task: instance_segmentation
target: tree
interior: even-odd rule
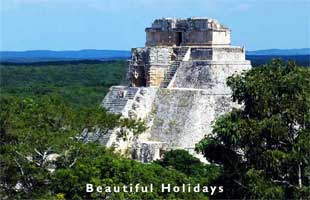
[[[172,168],[185,174],[192,177],[196,177],[199,181],[202,185],[205,181],[205,183],[210,183],[210,181],[214,180],[219,174],[220,173],[218,168],[214,165],[205,164],[200,161],[200,160],[189,153],[185,150],[181,149],[176,149],[178,150],[171,150],[164,153],[163,159],[155,161],[157,163],[166,168]]]
[[[206,195],[208,194],[188,192],[181,192],[177,193],[171,192],[161,192],[161,184],[181,185],[183,183],[188,183],[193,185],[199,183],[192,178],[174,169],[167,169],[155,163],[145,164],[139,163],[136,161],[124,158],[114,153],[110,150],[98,145],[89,143],[91,144],[86,144],[79,150],[82,152],[80,158],[72,168],[64,167],[65,168],[60,168],[53,174],[51,189],[56,196],[62,196],[68,199],[208,199]],[[145,186],[153,184],[154,188],[153,192],[149,191],[145,193],[138,192],[134,193],[118,192],[120,193],[100,192],[86,193],[85,188],[86,184],[92,184],[95,186],[126,186],[139,184]]]
[[[127,119],[122,119],[120,115],[116,115],[106,112],[103,108],[95,107],[81,108],[77,110],[74,109],[60,98],[53,96],[44,96],[40,98],[27,98],[5,97],[1,98],[0,104],[1,108],[0,113],[0,159],[1,172],[0,170],[1,185],[0,185],[2,196],[27,199],[36,198],[51,194],[50,185],[52,173],[51,172],[57,170],[57,167],[67,168],[71,168],[75,165],[81,154],[81,149],[84,144],[83,137],[80,137],[83,130],[92,131],[100,129],[103,134],[117,127],[121,129],[128,129],[138,134],[139,132],[144,130],[144,123]]]
[[[223,167],[223,173],[217,181],[224,184],[225,198],[275,198],[279,199],[288,198],[309,198],[310,194],[309,184],[310,180],[310,98],[310,69],[298,67],[292,62],[284,63],[274,59],[271,63],[228,78],[227,83],[232,90],[233,101],[243,104],[240,109],[235,109],[217,119],[213,128],[213,134],[206,137],[196,145],[196,150],[203,153],[206,159]]]

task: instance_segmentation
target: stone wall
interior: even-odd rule
[[[182,62],[178,70],[177,71],[171,87],[180,88],[185,88],[202,89],[207,91],[211,94],[230,94],[230,89],[226,85],[226,79],[230,76],[235,73],[240,73],[244,70],[248,70],[251,66],[249,62],[236,62],[234,65],[233,61],[226,62],[204,61],[190,61],[186,62]]]
[[[217,22],[216,20],[204,18],[173,19],[167,18],[155,20],[150,28],[146,28],[146,46],[202,46],[223,45],[230,46],[230,30]]]
[[[151,111],[152,105],[154,101],[156,93],[158,89],[155,87],[141,87],[139,91],[135,96],[133,100],[132,107],[131,107],[129,112],[131,111],[135,112],[135,119],[142,119],[142,120],[146,119],[149,114]]]
[[[212,31],[188,31],[183,33],[183,44],[190,45],[211,45],[212,43]]]
[[[169,47],[154,47],[150,48],[133,48],[131,54],[132,56],[128,72],[128,76],[131,81],[131,86],[138,86],[142,87],[147,86],[160,86],[160,85],[164,79],[166,73],[168,69],[173,62],[175,56],[173,48]]]
[[[153,141],[163,142],[167,143],[169,148],[182,148],[191,149],[206,135],[211,133],[211,126],[216,117],[223,113],[228,111],[232,108],[232,104],[230,95],[213,95],[203,90],[183,89],[159,89],[156,96],[152,109],[150,117],[152,118],[152,124],[150,132],[152,142]]]
[[[142,142],[137,142],[133,145],[136,147],[132,150],[132,158],[144,163],[148,163],[152,161],[160,159],[162,157],[163,153],[164,150],[167,149],[167,145],[165,142],[147,141],[140,141]]]
[[[217,45],[221,45],[225,44],[225,45],[229,46],[231,42],[230,42],[231,40],[230,35],[230,31],[228,30],[224,30],[226,31],[213,31],[212,34],[212,45],[216,46]]]
[[[149,48],[149,58],[148,73],[147,86],[160,86],[164,79],[166,73],[168,69],[173,61],[173,57],[174,53],[173,52],[173,48],[167,47],[155,47],[153,48]]]
[[[164,80],[166,72],[167,72],[168,68],[168,66],[151,66],[149,69],[149,78],[147,82],[147,86],[153,87],[154,86],[159,87]]]
[[[169,47],[155,47],[151,48],[148,48],[148,60],[150,65],[162,65],[166,66],[171,64],[173,52],[173,48]]]
[[[218,47],[214,48],[202,47],[191,47],[191,51],[190,60],[204,60],[223,61],[245,61],[245,51],[243,48],[239,47]]]
[[[245,60],[245,52],[244,48],[238,47],[230,47],[228,48],[215,48],[213,49],[212,60],[217,61],[240,61],[244,62]]]
[[[202,48],[196,47],[195,49],[195,47],[190,49],[190,58],[188,59],[193,60],[212,60],[213,56],[213,48]]]
[[[158,30],[156,31],[148,31],[146,34],[146,42],[147,40],[146,46],[172,46],[176,45],[180,42],[179,39],[177,32],[171,31],[162,31]]]
[[[131,53],[131,60],[129,64],[127,75],[127,79],[129,80],[131,86],[137,87],[146,86],[147,73],[145,72],[147,71],[146,66],[148,62],[148,49],[146,48],[132,48]]]

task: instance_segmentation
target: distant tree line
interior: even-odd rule
[[[310,67],[310,55],[246,55],[246,59],[251,61],[252,66],[255,67],[266,64],[270,63],[273,59],[280,59],[285,62],[292,61],[293,61],[299,66]]]

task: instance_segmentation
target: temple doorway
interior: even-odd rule
[[[182,42],[182,32],[176,32],[177,36],[176,34],[176,46],[180,46]]]

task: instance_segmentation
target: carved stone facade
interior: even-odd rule
[[[230,30],[222,25],[217,21],[213,19],[203,18],[174,19],[172,18],[164,18],[155,20],[150,28],[146,28],[146,46],[230,46]]]
[[[113,86],[101,104],[111,112],[121,114],[125,117],[145,120],[149,128],[144,134],[132,138],[127,144],[116,141],[112,133],[105,142],[109,146],[113,145],[120,150],[131,149],[132,157],[143,162],[147,162],[160,158],[163,151],[169,149],[184,148],[198,157],[193,150],[196,143],[212,131],[211,127],[213,122],[219,115],[231,110],[233,106],[238,106],[231,102],[231,91],[226,85],[226,78],[235,73],[240,73],[251,68],[250,61],[245,60],[245,48],[230,46],[230,30],[219,23],[215,20],[204,18],[173,19],[168,18],[155,20],[150,28],[146,28],[146,47],[140,48],[133,48],[131,52],[131,59],[128,70],[129,86]]]

